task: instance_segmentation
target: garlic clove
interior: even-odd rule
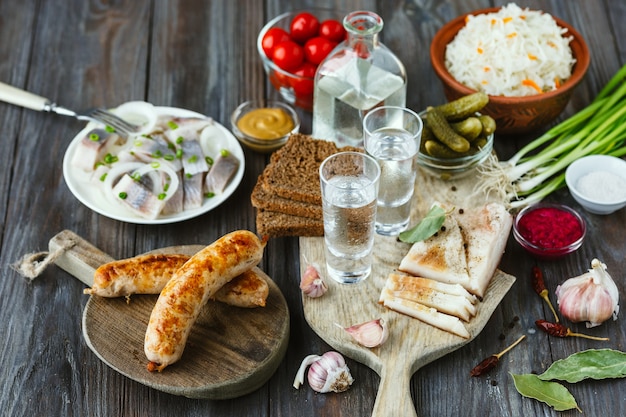
[[[315,355],[308,355],[303,361],[297,373],[293,386],[297,389],[304,383],[304,375],[308,366],[310,366],[307,379],[311,388],[317,392],[323,393],[332,392],[344,392],[350,387],[354,380],[346,363],[342,355],[338,352],[330,351],[321,356]]]
[[[373,348],[381,345],[388,339],[388,330],[383,318],[378,319],[359,324],[344,328],[344,330],[350,334],[358,343],[366,347]]]
[[[561,313],[564,317],[573,322],[581,322],[586,321],[587,328],[597,326],[612,317],[616,321],[619,308],[619,294],[616,284],[606,270],[606,265],[597,259],[593,259],[590,270],[582,275],[568,279],[556,289],[557,302]]]
[[[303,293],[309,297],[316,298],[321,296],[325,294],[328,289],[327,285],[323,279],[319,274],[318,270],[314,265],[309,265],[306,269],[304,273],[301,278],[300,287]]]

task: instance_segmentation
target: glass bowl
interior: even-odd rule
[[[314,73],[309,76],[301,76],[284,70],[277,66],[265,53],[262,46],[262,40],[266,33],[272,28],[276,27],[281,28],[289,32],[291,20],[298,14],[304,12],[308,12],[317,17],[320,22],[329,19],[334,19],[341,23],[347,13],[338,10],[319,8],[310,8],[312,9],[302,10],[284,13],[269,21],[261,30],[257,39],[257,46],[258,52],[262,60],[264,69],[271,83],[275,88],[287,102],[308,111],[312,111],[313,104],[314,82]]]
[[[292,134],[299,132],[300,126],[300,119],[294,108],[287,104],[279,101],[246,101],[238,106],[231,115],[231,129],[235,137],[246,147],[254,151],[262,153],[269,153],[279,148],[284,145]],[[245,116],[251,117],[253,112],[258,112],[259,110],[263,111],[270,110],[267,112],[257,114],[254,120],[250,121],[258,132],[254,133],[249,128],[247,129],[239,124]],[[292,124],[291,130],[288,124],[290,120]]]
[[[626,161],[617,157],[606,155],[591,155],[579,159],[571,163],[566,170],[565,179],[570,192],[576,201],[586,210],[591,213],[605,215],[612,213],[626,206]],[[593,181],[588,175],[596,177]],[[592,182],[584,187],[586,181]],[[596,184],[603,185],[597,188]]]
[[[575,251],[582,245],[586,234],[586,224],[580,215],[573,209],[563,204],[539,203],[524,208],[517,214],[513,223],[513,234],[516,241],[531,254],[541,259],[556,259]]]
[[[424,153],[420,150],[417,157],[417,162],[420,167],[429,174],[437,177],[443,180],[449,180],[461,178],[471,173],[487,159],[491,154],[493,150],[494,135],[493,133],[487,137],[487,143],[477,152],[473,154],[456,158],[441,158],[432,156]],[[423,121],[426,112],[422,110],[419,114]]]

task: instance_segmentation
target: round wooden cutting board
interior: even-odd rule
[[[277,285],[257,267],[257,271],[267,280],[270,288],[266,306],[252,309],[234,307],[218,302],[209,302],[194,325],[181,359],[160,372],[149,372],[146,368],[147,362],[143,347],[144,337],[150,315],[158,295],[135,295],[129,298],[107,298],[91,296],[85,307],[83,315],[83,332],[87,345],[104,362],[114,370],[138,382],[161,391],[192,398],[217,399],[226,399],[238,397],[258,389],[274,374],[286,352],[289,335],[289,313],[287,303]],[[66,239],[80,239],[79,243],[63,254],[55,263],[90,286],[93,279],[93,272],[97,266],[112,259],[71,232],[64,231],[50,241],[51,252]],[[203,246],[182,246],[162,249],[152,252],[180,253],[193,254]]]

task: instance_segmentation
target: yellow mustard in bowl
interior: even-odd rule
[[[279,101],[247,101],[237,107],[231,116],[231,128],[236,138],[248,148],[254,151],[264,153],[272,152],[285,144],[292,133],[299,133],[300,123],[300,118],[294,109],[286,103]]]
[[[259,139],[270,140],[277,139],[284,136],[292,131],[295,126],[294,120],[286,111],[281,108],[275,107],[270,108],[258,108],[250,111],[239,118],[237,122],[237,126],[242,133],[248,136]]]

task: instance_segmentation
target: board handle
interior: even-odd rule
[[[55,264],[78,279],[89,287],[93,286],[95,270],[102,264],[113,261],[114,259],[84,239],[69,230],[64,230],[53,237],[49,242],[49,251],[52,253],[61,250],[62,254],[55,259]]]
[[[410,367],[407,363],[401,359],[401,355],[397,355],[397,358],[383,367],[380,373],[380,382],[375,402],[372,417],[379,417],[400,416],[404,417],[417,417],[417,413],[410,392],[410,385],[412,374]]]

